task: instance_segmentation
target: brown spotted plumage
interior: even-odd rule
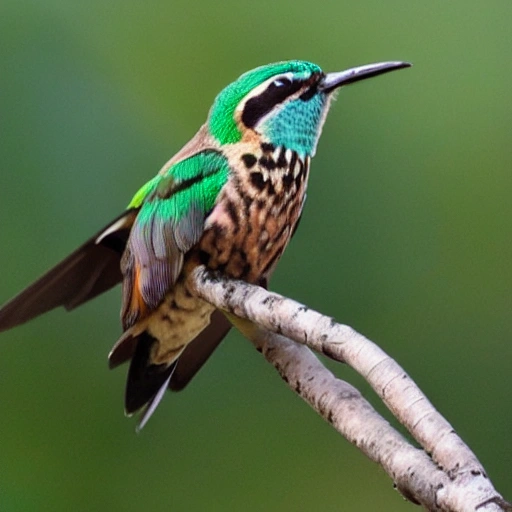
[[[255,283],[268,279],[276,263],[290,239],[303,208],[309,168],[310,157],[301,158],[294,152],[283,147],[275,147],[268,143],[262,143],[250,153],[246,147],[234,148],[228,154],[229,162],[236,171],[231,175],[220,196],[218,205],[207,220],[204,234],[199,244],[199,248],[201,261],[213,269],[221,271],[231,277]]]

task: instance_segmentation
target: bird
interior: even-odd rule
[[[343,86],[372,77],[411,66],[409,62],[391,61],[359,66],[339,72],[325,73],[316,64],[301,60],[289,60],[261,66],[244,73],[216,96],[206,121],[192,139],[162,167],[160,171],[137,191],[128,205],[116,218],[58,264],[0,308],[0,332],[10,329],[59,306],[71,310],[121,283],[122,287],[121,321],[123,332],[108,356],[110,369],[129,361],[124,403],[126,415],[139,414],[138,429],[145,425],[168,389],[179,391],[187,385],[229,331],[231,324],[222,312],[196,295],[190,277],[193,270],[201,265],[226,277],[265,287],[288,243],[296,231],[304,206],[310,166],[332,99]]]

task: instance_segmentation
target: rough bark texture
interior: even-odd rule
[[[198,295],[225,312],[236,327],[257,347],[280,374],[283,380],[349,441],[357,446],[389,474],[399,491],[409,500],[433,511],[512,511],[511,507],[494,488],[477,458],[401,367],[375,344],[348,326],[340,324],[294,301],[243,282],[225,279],[200,267],[192,276],[193,284]],[[307,347],[349,365],[366,379],[400,423],[404,425],[423,449],[415,448],[375,411],[353,386],[334,377]]]

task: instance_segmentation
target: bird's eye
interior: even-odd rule
[[[271,85],[276,88],[281,88],[285,87],[290,86],[292,82],[291,81],[290,79],[281,77],[272,82],[272,84]]]
[[[272,110],[277,105],[285,101],[299,91],[303,85],[304,81],[298,80],[281,75],[270,82],[266,89],[256,96],[249,98],[245,105],[242,116],[242,120],[245,125],[250,128],[254,127],[258,121]]]

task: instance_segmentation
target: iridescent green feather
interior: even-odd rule
[[[318,140],[320,136],[325,106],[328,99],[326,94],[319,93],[307,101],[296,99],[288,102],[280,108],[276,108],[270,117],[264,120],[262,124],[258,129],[262,133],[277,146],[284,146],[296,152],[303,158],[307,155],[314,156]]]
[[[127,208],[129,209],[134,208],[140,208],[144,200],[154,189],[159,180],[161,176],[157,175],[149,181],[142,186],[136,193],[130,202]]]
[[[291,72],[299,78],[308,78],[311,74],[321,72],[321,69],[315,64],[305,61],[292,60],[267,65],[259,67],[241,75],[238,79],[227,87],[217,96],[211,109],[208,122],[210,131],[215,138],[222,144],[235,143],[241,140],[241,133],[238,128],[234,116],[234,112],[240,101],[256,87],[273,76]]]
[[[203,232],[205,218],[213,208],[221,190],[228,178],[229,168],[227,160],[220,152],[213,150],[206,150],[171,166],[166,172],[152,179],[137,192],[129,206],[141,207],[129,237],[127,254],[131,255],[123,265],[123,274],[131,274],[136,267],[139,272],[139,284],[143,299],[150,308],[156,307],[176,281],[182,267],[184,254],[198,242]]]

